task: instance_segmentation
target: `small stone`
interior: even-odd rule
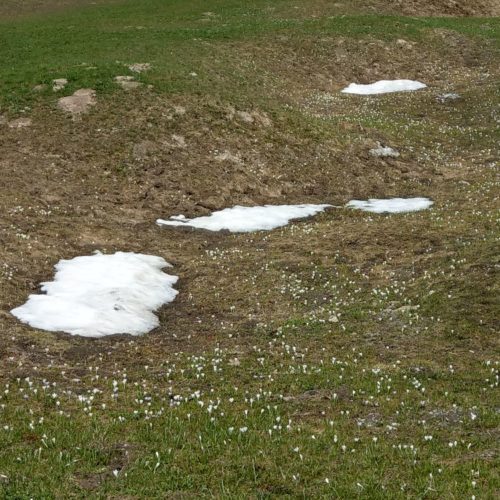
[[[52,88],[54,92],[61,90],[67,85],[68,81],[68,80],[64,78],[59,78],[61,79],[54,79],[53,82],[53,86]]]
[[[409,49],[413,48],[413,43],[407,41],[403,39],[398,39],[396,42],[396,44],[399,48],[404,49]]]
[[[88,111],[89,107],[94,106],[96,103],[95,95],[97,95],[93,89],[79,89],[71,96],[63,97],[58,100],[58,104],[59,108],[75,116]]]

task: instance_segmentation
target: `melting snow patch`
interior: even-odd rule
[[[396,158],[400,156],[400,153],[396,150],[390,147],[384,147],[379,144],[380,145],[376,148],[370,150],[370,154],[375,157],[389,157]]]
[[[137,335],[143,334],[158,326],[159,320],[153,312],[162,305],[173,301],[178,292],[173,288],[179,277],[166,274],[160,270],[170,266],[162,257],[132,253],[119,252],[109,255],[98,253],[91,256],[82,256],[69,260],[62,260],[55,266],[56,272],[54,281],[42,283],[41,288],[47,295],[31,295],[25,304],[12,310],[11,313],[20,320],[35,328],[51,331],[63,331],[73,335],[89,337],[99,337],[122,333]]]
[[[342,93],[357,94],[362,95],[381,94],[394,92],[411,91],[419,90],[427,87],[426,85],[418,81],[406,80],[384,80],[365,85],[352,83],[347,87],[341,91]]]
[[[358,209],[369,212],[380,213],[398,213],[411,212],[423,210],[432,206],[433,202],[427,198],[420,197],[416,198],[409,198],[405,199],[401,198],[385,199],[370,199],[366,201],[362,200],[351,200],[345,207]]]
[[[251,207],[237,206],[214,212],[210,215],[193,219],[188,219],[181,215],[172,217],[168,220],[158,219],[156,223],[160,225],[179,226],[186,226],[214,231],[227,230],[231,232],[249,232],[263,230],[269,230],[287,225],[290,220],[308,217],[323,211],[332,205],[324,204],[320,205],[304,204],[299,205],[271,205]]]

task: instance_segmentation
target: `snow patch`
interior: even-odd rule
[[[418,197],[416,198],[409,198],[405,199],[401,198],[383,199],[355,200],[350,201],[346,206],[348,208],[353,208],[375,213],[396,213],[413,212],[427,209],[434,204],[429,198]]]
[[[418,81],[406,80],[383,80],[370,84],[365,85],[352,83],[340,92],[344,93],[364,95],[381,94],[394,92],[411,91],[419,90],[427,87],[427,85]]]
[[[370,149],[370,152],[371,156],[378,157],[389,157],[396,158],[400,156],[400,153],[396,150],[390,147],[383,147],[383,146],[379,144],[377,148]]]
[[[233,207],[214,212],[209,216],[205,216],[193,219],[188,219],[181,215],[172,217],[168,220],[158,219],[156,223],[160,225],[177,226],[185,226],[213,231],[227,230],[231,232],[249,232],[263,230],[270,230],[287,225],[290,220],[303,218],[311,216],[323,211],[332,205],[324,204],[319,205],[307,204],[299,205],[270,205],[250,207],[238,206]]]
[[[163,258],[150,255],[120,252],[108,255],[97,253],[91,256],[82,256],[67,260],[62,260],[55,266],[56,272],[54,281],[41,283],[41,289],[46,295],[31,295],[25,304],[12,310],[11,313],[20,320],[35,328],[51,331],[63,331],[70,334],[88,337],[99,337],[123,333],[134,335],[140,335],[149,331],[159,325],[159,320],[153,312],[162,305],[173,301],[178,292],[172,287],[179,278],[160,271],[166,267],[171,267]]]

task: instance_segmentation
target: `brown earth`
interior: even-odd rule
[[[499,76],[492,46],[451,32],[429,33],[430,42],[422,46],[383,42],[372,38],[359,42],[339,39],[305,40],[290,58],[297,64],[285,66],[264,41],[251,45],[242,42],[233,46],[244,65],[258,62],[263,81],[262,91],[278,104],[266,106],[264,101],[244,108],[213,98],[190,95],[163,97],[145,88],[98,98],[98,104],[76,122],[56,108],[56,101],[33,109],[31,127],[15,129],[0,124],[0,250],[1,254],[0,325],[8,334],[0,347],[0,358],[18,358],[20,374],[35,365],[71,363],[73,370],[110,349],[118,357],[140,364],[166,351],[200,351],[204,346],[236,337],[242,346],[251,345],[253,332],[291,318],[302,310],[289,291],[277,289],[284,275],[289,281],[304,279],[313,261],[317,266],[346,265],[358,268],[374,283],[386,284],[394,273],[403,278],[419,276],[449,254],[457,238],[474,240],[477,223],[466,215],[475,209],[475,193],[464,200],[464,189],[488,184],[495,156],[489,139],[468,139],[468,130],[486,130],[496,118],[497,103],[486,100]],[[160,310],[161,327],[137,340],[126,336],[96,341],[34,330],[17,322],[8,312],[38,290],[39,282],[51,279],[56,261],[97,251],[111,252],[122,250],[162,255],[175,266],[173,271],[180,276],[180,294],[175,303]],[[336,209],[287,229],[249,235],[234,235],[157,227],[154,219],[182,213],[191,217],[236,204],[327,202],[339,205],[353,198],[404,196],[430,196],[438,206],[450,205],[450,214],[460,207],[465,215],[444,229],[424,216],[397,220],[380,216],[368,224],[362,214]],[[369,99],[339,95],[338,90],[349,81],[395,76],[421,79],[430,85],[426,91]],[[379,142],[395,147],[402,153],[399,159],[372,158],[368,150]],[[469,272],[490,281],[489,263],[479,259]],[[435,97],[452,89],[465,97],[450,104],[440,104]],[[398,349],[419,349],[419,341],[398,338]],[[384,339],[371,340],[383,350],[388,338],[396,332],[387,331]],[[489,340],[479,335],[476,348],[487,349]],[[482,207],[494,207],[494,199],[484,198]],[[480,326],[488,332],[492,325],[485,321]],[[286,55],[286,40],[281,40],[280,48]],[[319,298],[310,292],[311,304]]]

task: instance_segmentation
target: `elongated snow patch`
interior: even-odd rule
[[[352,83],[340,92],[344,93],[366,95],[390,93],[394,92],[411,91],[419,90],[427,87],[427,85],[418,81],[406,80],[383,80],[370,84],[365,85]]]
[[[214,231],[227,230],[231,232],[249,232],[263,230],[269,230],[287,225],[290,220],[308,217],[323,211],[332,205],[324,204],[320,205],[306,204],[299,205],[270,205],[250,207],[238,206],[233,207],[214,212],[209,216],[205,216],[193,219],[188,219],[181,215],[172,217],[168,220],[158,219],[156,223],[160,225],[179,226],[186,226]]]
[[[109,255],[105,255],[98,252],[91,256],[82,256],[67,260],[62,260],[55,266],[56,272],[54,281],[41,283],[41,289],[46,295],[31,295],[25,304],[12,310],[11,313],[23,322],[33,327],[50,331],[63,331],[73,335],[96,337],[122,333],[140,335],[149,331],[158,326],[159,320],[153,312],[163,304],[173,301],[178,292],[172,287],[179,278],[160,271],[166,267],[172,267],[162,258],[157,256],[119,252]]]
[[[353,200],[347,203],[346,207],[358,209],[369,212],[380,213],[399,213],[420,211],[429,208],[434,202],[426,198],[418,197],[416,198],[409,198],[405,199],[401,198],[385,199]]]

